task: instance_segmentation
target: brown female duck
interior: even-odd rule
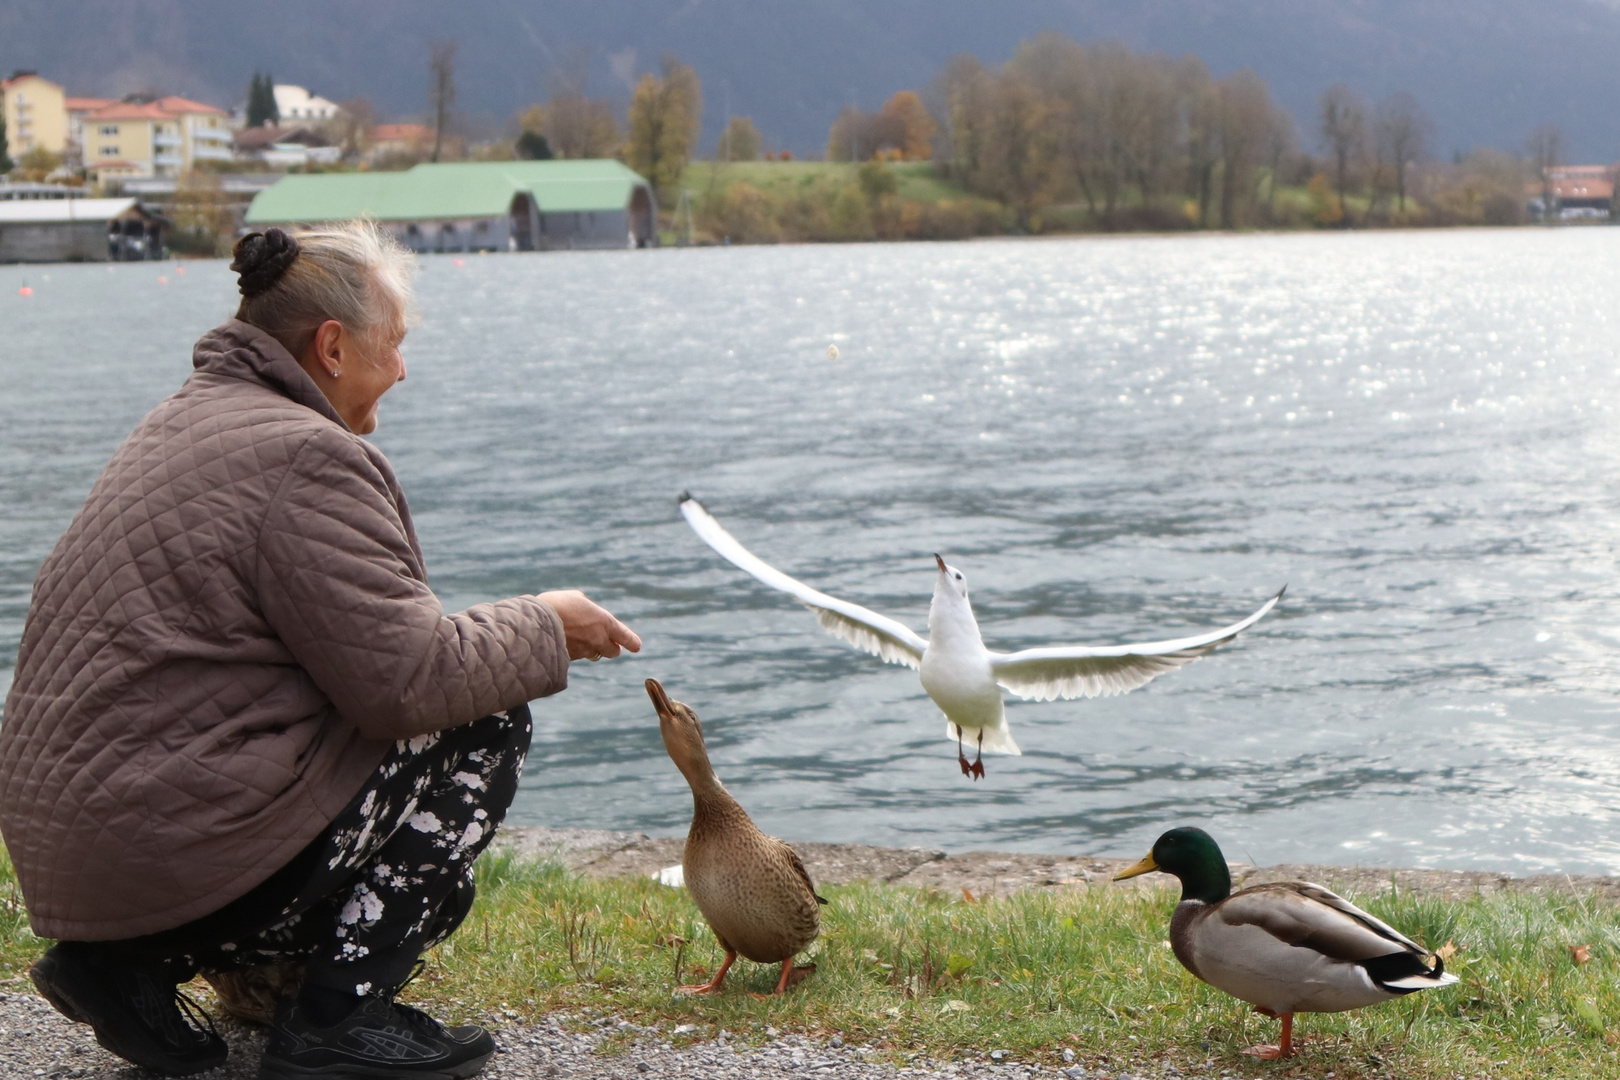
[[[644,683],[659,717],[664,746],[693,791],[694,813],[682,860],[685,884],[726,954],[710,983],[680,987],[682,993],[716,993],[738,955],[759,963],[782,963],[777,995],[815,970],[814,963],[795,967],[792,957],[811,943],[819,934],[819,897],[801,860],[787,843],[763,833],[721,783],[710,765],[699,719],[691,708],[670,698],[656,679]]]

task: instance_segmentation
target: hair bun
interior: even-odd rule
[[[234,259],[229,268],[239,276],[239,291],[245,297],[253,297],[270,289],[296,258],[299,248],[297,240],[281,229],[273,227],[262,233],[255,232],[242,237],[233,248]]]

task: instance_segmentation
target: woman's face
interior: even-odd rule
[[[406,369],[400,350],[405,334],[401,318],[370,334],[355,334],[333,319],[319,326],[301,363],[351,430],[358,434],[370,434],[377,428],[377,410],[380,399],[392,386],[406,377]]]

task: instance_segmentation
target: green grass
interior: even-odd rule
[[[1452,941],[1460,948],[1448,965],[1461,984],[1353,1013],[1299,1019],[1302,1053],[1290,1063],[1259,1063],[1238,1053],[1246,1045],[1275,1039],[1276,1025],[1194,979],[1178,965],[1164,940],[1174,894],[1115,887],[1032,893],[985,901],[891,886],[828,887],[817,973],[782,998],[753,998],[773,986],[776,968],[740,963],[718,998],[676,997],[672,987],[707,976],[721,954],[687,894],[646,880],[586,880],[553,866],[494,856],[481,862],[479,904],[460,933],[435,952],[407,996],[449,1017],[518,1023],[556,1009],[578,1016],[613,1015],[658,1027],[677,1043],[711,1037],[723,1027],[742,1040],[764,1039],[767,1026],[871,1044],[895,1058],[916,1051],[940,1059],[1004,1048],[1023,1060],[1053,1064],[1066,1047],[1089,1065],[1122,1068],[1150,1059],[1252,1075],[1588,1077],[1615,1070],[1620,1006],[1620,906],[1592,897],[1499,895],[1457,902],[1397,896],[1365,898],[1365,907],[1433,947]],[[45,944],[28,934],[7,865],[0,868],[0,975],[18,976]],[[1567,946],[1589,944],[1591,961],[1577,967]],[[676,1037],[677,1024],[696,1027]]]
[[[785,194],[794,189],[809,189],[821,182],[835,186],[858,184],[858,164],[814,161],[770,162],[761,161],[721,163],[699,161],[689,164],[679,185],[700,195],[741,180],[768,194]],[[939,177],[932,164],[925,162],[903,162],[889,164],[897,180],[897,195],[903,199],[931,203],[968,197],[968,193],[956,185]]]

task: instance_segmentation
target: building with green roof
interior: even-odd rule
[[[303,226],[364,217],[378,222],[414,251],[423,252],[534,250],[642,247],[656,244],[656,217],[650,184],[623,164],[611,159],[420,164],[407,171],[289,175],[255,197],[244,220],[251,226]]]

